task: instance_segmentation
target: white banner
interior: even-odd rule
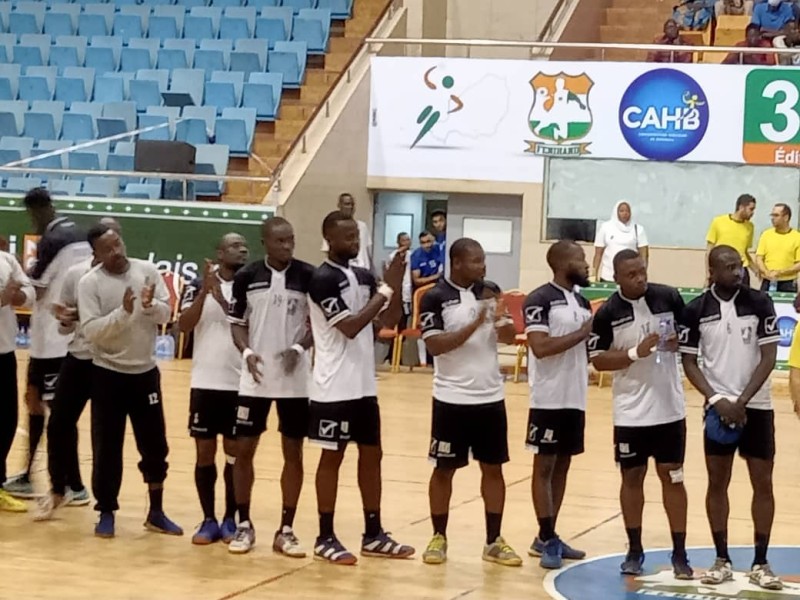
[[[537,182],[543,179],[543,156],[766,164],[800,164],[800,69],[706,64],[670,65],[639,63],[546,62],[542,61],[373,57],[371,79],[372,90],[368,172],[369,176]]]

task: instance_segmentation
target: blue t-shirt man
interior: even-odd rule
[[[436,245],[433,235],[428,232],[423,232],[420,236],[420,247],[415,250],[411,255],[410,264],[412,275],[412,280],[415,288],[432,283],[438,280],[441,274],[442,268],[442,263],[440,251]]]
[[[434,235],[435,233],[435,244],[439,251],[441,264],[444,265],[446,261],[446,228],[447,220],[445,211],[437,209],[431,215],[433,230]]]
[[[751,22],[759,27],[762,31],[775,32],[783,29],[786,24],[795,20],[795,13],[792,7],[792,3],[786,2],[775,3],[767,1],[754,6]]]

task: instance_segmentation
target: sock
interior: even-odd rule
[[[215,464],[201,466],[197,465],[195,468],[195,482],[201,506],[205,519],[215,519],[215,513],[214,509],[215,503],[215,485],[217,477],[217,469]]]
[[[712,535],[716,551],[717,558],[723,558],[730,561],[728,550],[727,529],[722,531],[718,531],[712,532]]]
[[[762,565],[767,564],[767,551],[770,537],[768,534],[756,533],[755,536],[755,555],[753,565]]]
[[[29,455],[26,474],[26,480],[29,480],[33,464],[37,449],[44,431],[45,421],[45,415],[37,415],[29,414]]]
[[[503,513],[495,513],[485,512],[486,527],[487,545],[493,544],[500,535],[500,533]]]
[[[223,475],[225,486],[225,508],[224,519],[235,519],[237,507],[235,497],[233,481],[233,464],[231,461],[232,457],[226,456],[226,463],[224,468]],[[235,463],[235,458],[232,459]]]
[[[673,545],[673,554],[678,555],[686,555],[685,546],[686,532],[671,532],[671,534]]]
[[[642,528],[638,527],[639,528],[626,528],[626,532],[628,537],[629,543],[629,553],[638,555],[643,553],[643,549],[641,540]]]
[[[248,522],[250,521],[250,502],[241,504],[237,504],[237,510],[239,514],[239,523]]]
[[[380,511],[372,511],[364,510],[365,530],[365,536],[370,537],[375,537],[381,533],[382,529],[380,519]]]
[[[149,489],[150,513],[163,512],[163,487],[153,488]]]
[[[440,534],[446,538],[446,531],[448,523],[449,513],[439,514],[440,515],[432,514],[431,518],[433,526],[434,534]]]
[[[555,537],[555,526],[553,517],[538,518],[539,527],[540,527],[538,536],[541,541],[545,542]]]
[[[326,538],[334,536],[334,526],[333,528],[334,512],[324,513],[320,512],[319,515],[319,522],[320,538]]]
[[[292,529],[296,511],[296,507],[283,506],[282,512],[281,525],[281,529],[286,526]]]

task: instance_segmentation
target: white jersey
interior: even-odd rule
[[[242,362],[241,355],[234,345],[227,313],[232,297],[233,281],[225,281],[217,275],[223,298],[227,304],[223,307],[210,293],[205,296],[200,318],[193,331],[194,335],[191,380],[191,389],[234,391],[238,390]],[[203,282],[198,278],[186,285],[179,310],[184,311],[191,307],[197,297],[201,293]]]
[[[301,342],[307,335],[309,328],[309,311],[307,293],[314,266],[294,259],[285,270],[279,271],[270,267],[265,260],[259,260],[244,267],[235,275],[233,287],[233,300],[229,314],[229,322],[248,326],[250,348],[263,359],[261,384],[256,382],[243,363],[238,388],[240,396],[271,398],[307,398],[311,366],[309,352],[302,353],[298,364],[292,374],[286,374],[281,364],[280,353]]]
[[[35,292],[29,279],[22,269],[15,256],[0,250],[0,294],[12,280],[21,284],[21,289],[26,298],[24,306],[29,308],[34,302]],[[0,354],[6,354],[14,351],[16,347],[16,335],[18,331],[18,323],[14,305],[0,306]]]
[[[685,418],[685,398],[677,361],[677,353],[666,353],[660,365],[656,361],[657,355],[655,351],[649,356],[634,362],[628,367],[614,373],[612,393],[614,405],[614,426],[639,427],[671,423]],[[665,285],[649,284],[645,295],[637,300],[629,300],[616,291],[603,305],[594,317],[592,334],[589,341],[589,349],[591,359],[608,350],[627,350],[638,345],[644,338],[653,333],[658,333],[661,319],[668,319],[676,325],[684,307],[684,303],[678,291]]]
[[[327,260],[313,273],[309,286],[310,315],[315,347],[315,359],[310,400],[318,402],[350,401],[377,396],[374,344],[374,331],[371,323],[366,326],[351,340],[336,328],[336,324],[347,317],[359,313],[377,291],[377,283],[373,273],[357,267],[343,267]]]
[[[715,391],[735,401],[745,389],[761,359],[761,349],[763,345],[777,343],[780,339],[773,302],[767,294],[747,287],[741,287],[730,300],[724,301],[717,295],[713,287],[687,305],[681,318],[680,337],[680,351],[689,354],[700,354],[702,358],[701,369],[709,384]],[[746,405],[751,409],[772,410],[769,378]]]
[[[60,303],[65,306],[77,307],[78,303],[78,284],[81,278],[92,269],[92,258],[88,258],[69,268],[64,278],[60,296]],[[70,339],[68,351],[73,357],[83,360],[88,360],[92,358],[91,346],[81,331],[79,322],[76,322],[74,328],[71,333],[66,334],[62,333],[62,335],[68,335]]]
[[[588,354],[586,342],[582,342],[559,354],[539,359],[529,350],[528,363],[529,367],[530,405],[532,409],[576,409],[585,411],[588,386]],[[542,332],[552,337],[563,337],[580,329],[591,317],[590,303],[578,292],[562,288],[554,283],[549,283],[532,291],[525,300],[523,310],[525,333]]]

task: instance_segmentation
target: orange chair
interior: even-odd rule
[[[418,339],[422,336],[419,324],[420,320],[420,308],[422,299],[426,292],[434,287],[435,283],[430,283],[415,290],[412,299],[412,313],[410,326],[400,331],[396,338],[394,343],[395,351],[393,355],[392,366],[392,372],[399,372],[400,366],[403,342],[406,338],[413,339]],[[413,371],[413,366],[408,370]]]
[[[398,351],[399,329],[396,325],[394,328],[381,328],[377,335],[380,340],[392,340],[392,357],[391,372],[397,372],[395,369],[395,357]]]
[[[523,362],[526,360],[528,347],[523,314],[523,307],[526,296],[525,293],[517,289],[512,289],[503,293],[503,300],[513,320],[515,328],[515,335],[516,357],[514,372],[514,383],[519,382],[519,378]]]
[[[182,277],[176,277],[174,273],[170,271],[162,270],[160,273],[169,293],[170,317],[168,322],[161,326],[161,334],[166,335],[168,329],[177,322],[180,306],[180,299],[182,296],[185,282]],[[184,333],[180,332],[177,341],[177,358],[183,359]]]
[[[593,317],[605,302],[605,299],[597,299],[590,301],[590,306]],[[598,387],[603,387],[603,383],[605,376],[607,373],[602,371],[598,371]]]

